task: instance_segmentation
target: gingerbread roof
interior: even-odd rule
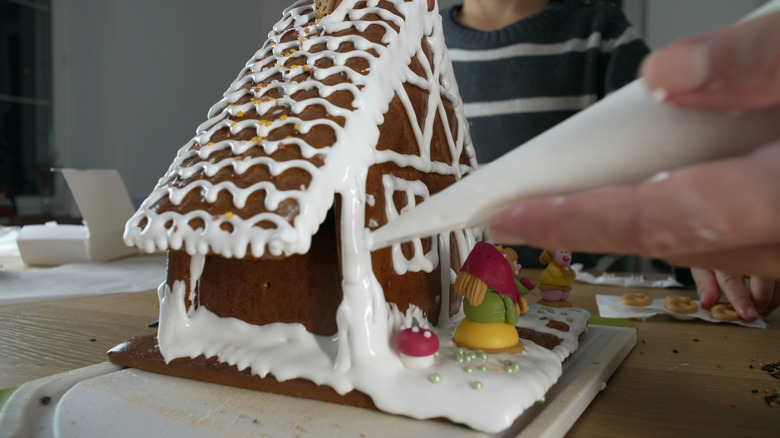
[[[196,136],[179,150],[173,163],[126,226],[125,241],[146,251],[184,249],[190,254],[217,254],[228,257],[284,256],[308,251],[310,242],[334,201],[335,194],[355,191],[355,180],[373,164],[389,162],[423,171],[459,177],[475,168],[476,164],[461,111],[445,115],[443,101],[456,108],[461,104],[439,26],[429,26],[430,20],[414,20],[426,12],[425,2],[344,0],[331,14],[316,22],[314,2],[303,0],[287,9],[261,49],[251,58],[219,102],[210,109],[207,121],[198,127]],[[394,95],[404,103],[417,143],[416,154],[378,149],[379,127]],[[449,152],[446,159],[431,154],[432,127],[438,114],[437,123],[462,125],[446,127]],[[405,86],[422,87],[428,96],[427,115],[417,115],[406,97]]]

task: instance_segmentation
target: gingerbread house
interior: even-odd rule
[[[189,142],[179,150],[176,159],[126,226],[125,241],[146,251],[168,251],[168,279],[159,289],[161,308],[157,340],[146,340],[140,355],[161,356],[165,364],[137,357],[132,342],[110,352],[113,362],[224,383],[253,387],[248,380],[285,381],[299,377],[332,388],[340,395],[355,389],[371,394],[371,384],[361,381],[369,364],[400,367],[389,339],[405,312],[419,312],[432,324],[443,324],[459,309],[459,299],[449,291],[454,274],[479,236],[467,229],[408,242],[371,252],[364,241],[371,232],[477,168],[438,14],[422,0],[344,0],[334,9],[305,0],[288,7],[261,49],[251,58]],[[191,369],[194,357],[220,369],[207,376],[174,369],[172,363]],[[222,379],[226,366],[247,377],[238,381]],[[326,9],[319,20],[315,9]]]

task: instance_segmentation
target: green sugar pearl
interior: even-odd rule
[[[481,371],[487,371],[487,369],[488,369],[486,365],[481,365],[477,368]]]
[[[518,371],[520,368],[520,364],[516,362],[508,360],[504,362],[504,371],[508,373],[512,373]]]
[[[471,366],[467,366],[463,368],[463,371],[467,373],[472,373],[474,370],[475,369]]]
[[[440,374],[439,373],[435,373],[431,375],[429,379],[431,383],[440,383],[442,380],[442,378]]]
[[[479,381],[475,381],[470,384],[471,388],[475,390],[480,390],[483,388],[483,384]]]

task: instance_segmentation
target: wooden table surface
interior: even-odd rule
[[[780,432],[780,406],[769,407],[764,399],[765,390],[773,391],[780,386],[780,381],[759,368],[761,364],[780,361],[780,310],[767,319],[771,326],[767,330],[740,327],[735,325],[658,318],[648,321],[634,321],[638,329],[638,344],[570,431],[570,437],[693,436],[724,437],[777,436]],[[143,292],[0,307],[0,389],[15,386],[30,380],[106,361],[106,350],[131,337],[155,332],[147,326],[158,314],[156,291]],[[597,316],[595,293],[619,295],[630,289],[576,283],[570,301]],[[635,289],[629,291],[644,291],[656,298],[664,296],[669,290]],[[535,281],[539,272],[523,272]],[[673,291],[680,294],[696,295],[693,291]]]

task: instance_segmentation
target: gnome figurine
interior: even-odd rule
[[[482,350],[489,353],[506,352],[521,352],[524,348],[515,326],[519,316],[528,310],[528,305],[524,295],[531,291],[514,276],[519,269],[517,262],[517,254],[510,248],[498,248],[488,243],[478,242],[466,260],[456,278],[454,285],[455,292],[464,297],[463,305],[465,317],[455,332],[454,341],[458,346],[474,350]]]

